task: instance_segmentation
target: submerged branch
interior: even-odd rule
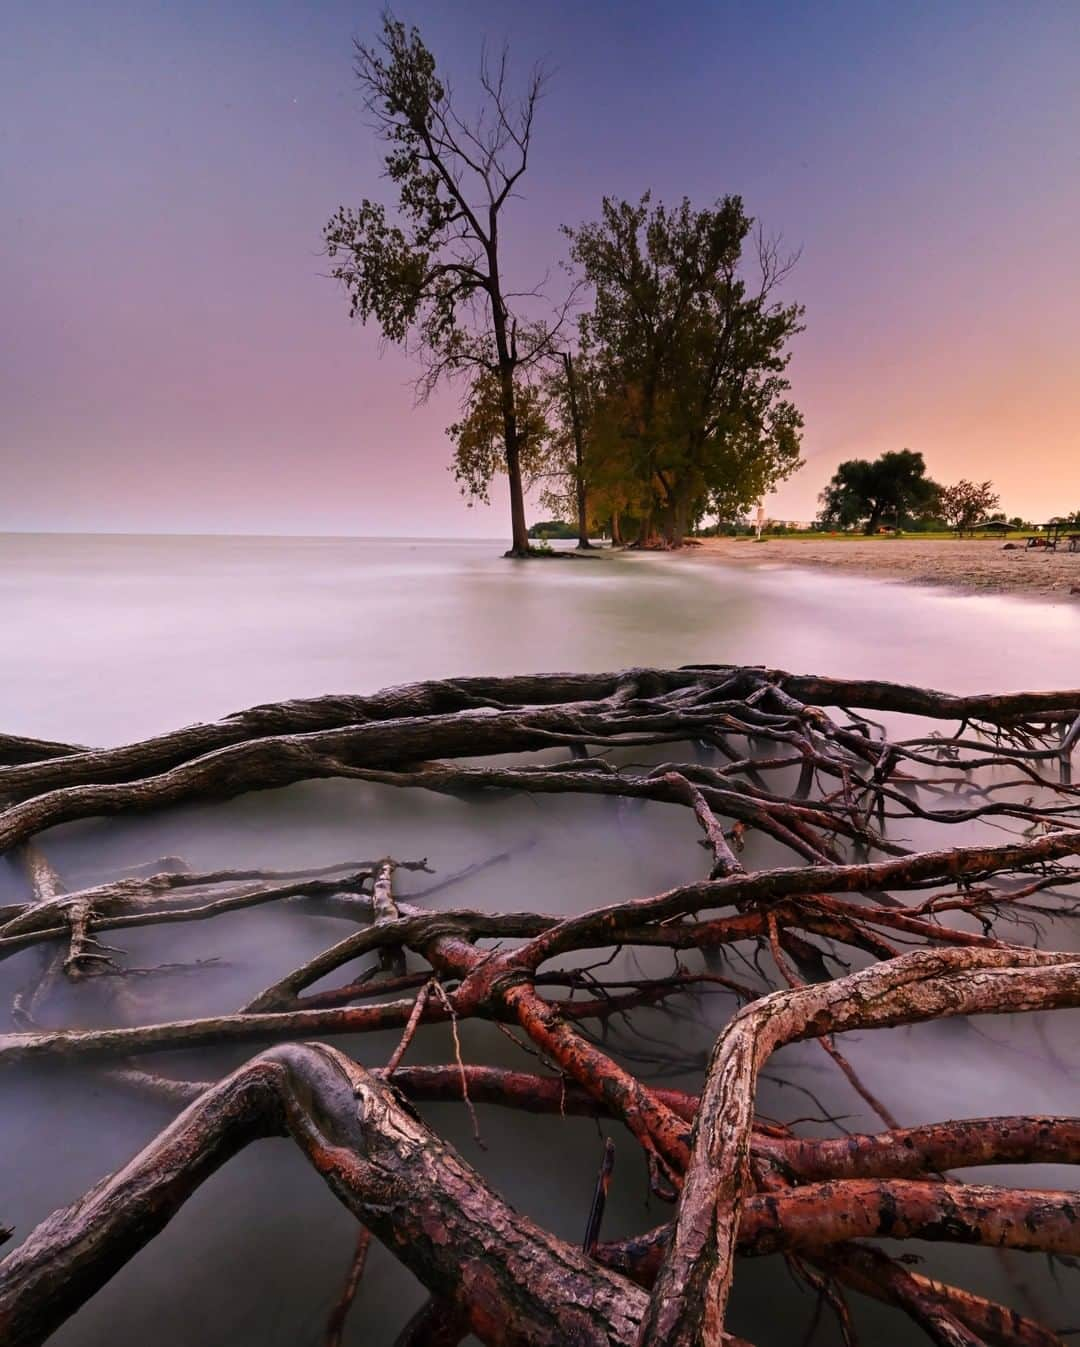
[[[37,962],[0,1039],[0,1066],[93,1063],[109,1084],[188,1108],[131,1163],[40,1225],[0,1263],[0,1338],[16,1347],[43,1341],[163,1226],[209,1174],[257,1137],[289,1134],[360,1224],[410,1267],[432,1296],[398,1341],[458,1342],[470,1331],[486,1344],[733,1344],[724,1316],[737,1258],[778,1252],[843,1315],[840,1282],[897,1307],[936,1343],[1052,1347],[1052,1329],[902,1266],[863,1240],[915,1238],[1080,1256],[1080,1196],[1064,1191],[954,1183],[948,1171],[978,1166],[1080,1163],[1080,1120],[1032,1115],[956,1120],[841,1137],[808,1137],[754,1115],[760,1073],[782,1045],[818,1038],[857,1095],[892,1120],[831,1041],[832,1034],[974,1016],[1080,1007],[1080,960],[1038,948],[1045,926],[1080,915],[1080,796],[1066,771],[1080,690],[961,697],[882,682],[805,677],[757,667],[693,666],[684,669],[460,679],[270,705],[119,748],[101,750],[0,736],[0,850],[21,861],[28,896],[0,909],[0,954]],[[563,915],[433,908],[440,884],[408,899],[396,892],[395,873],[428,866],[386,858],[285,873],[243,869],[193,874],[174,861],[81,887],[64,883],[36,839],[59,823],[229,797],[321,777],[470,798],[493,792],[625,800],[690,812],[708,876],[670,890]],[[669,1226],[617,1245],[597,1242],[611,1165],[603,1166],[583,1252],[515,1213],[403,1100],[501,1107],[621,1123],[643,1152],[655,1193],[677,1204]],[[40,1028],[38,1013],[56,988],[139,976],[101,933],[200,922],[277,903],[295,904],[351,922],[349,933],[281,975],[232,1014],[103,1028]],[[700,1096],[659,1088],[635,1068],[670,1064],[676,1049],[649,1034],[650,1016],[701,1029],[706,996],[739,1001],[718,1035]],[[275,1043],[222,1082],[164,1077],[145,1060],[178,1049]],[[533,1058],[526,1072],[466,1060],[460,1023],[493,1021]],[[303,1039],[392,1030],[399,1040],[370,1072],[336,1049]],[[405,1055],[436,1024],[451,1026],[454,1061],[442,1066],[406,1066]],[[339,1336],[367,1250],[364,1235],[327,1332]],[[924,731],[896,741],[867,712],[921,717]],[[782,850],[786,864],[754,869],[746,843],[757,837]],[[669,951],[670,969],[627,959],[623,951]],[[1008,830],[993,846],[969,831],[973,822]],[[912,852],[904,827],[915,822],[928,843]],[[503,854],[450,877],[464,884]]]

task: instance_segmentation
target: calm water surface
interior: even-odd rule
[[[849,676],[875,676],[963,691],[1080,685],[1080,610],[781,569],[731,569],[707,557],[606,556],[578,562],[508,563],[495,543],[394,540],[0,536],[0,721],[4,730],[86,743],[114,744],[274,698],[355,691],[431,676],[734,661]],[[442,877],[503,852],[505,858],[433,901],[567,911],[685,881],[702,871],[686,812],[660,806],[625,811],[600,800],[457,801],[323,781],[218,805],[54,830],[44,844],[70,885],[164,855],[181,854],[194,866],[322,864],[352,856],[427,857]],[[66,1347],[112,1344],[316,1344],[350,1258],[351,1222],[287,1142],[253,1147],[207,1184],[159,1239],[55,1338]],[[341,922],[268,909],[160,932],[123,933],[133,963],[190,962],[189,973],[141,980],[119,999],[92,987],[62,992],[49,1009],[50,1023],[119,1024],[230,1010],[342,932]],[[120,1096],[93,1075],[40,1073],[5,1083],[0,1120],[0,1218],[18,1234],[130,1156],[169,1116],[157,1103]],[[1064,1069],[1052,1026],[1035,1047],[988,1023],[921,1030],[849,1042],[851,1058],[904,1122],[1022,1109],[1080,1112],[1076,1074]],[[486,1152],[472,1144],[458,1109],[439,1106],[427,1116],[520,1207],[568,1238],[581,1238],[600,1142],[595,1124],[482,1114]],[[739,1267],[736,1328],[764,1347],[796,1342],[807,1306],[776,1259]],[[350,1343],[388,1343],[423,1293],[388,1255],[374,1251],[351,1324]],[[857,1126],[873,1126],[818,1060],[802,1051],[762,1093],[762,1109],[784,1118],[814,1113],[819,1099]],[[1000,1270],[992,1254],[934,1251],[940,1270],[1024,1306],[1025,1290],[1047,1297],[1050,1284],[1029,1262]],[[605,1234],[631,1233],[664,1216],[647,1202],[636,1153],[624,1143]],[[705,1053],[730,1003],[704,1003],[669,1035],[671,1057],[639,1068],[692,1086],[674,1058]],[[497,1033],[466,1025],[467,1054],[530,1068]],[[864,1310],[872,1341],[885,1347],[913,1340],[905,1321]],[[0,1007],[31,973],[28,955],[0,963]],[[410,1060],[446,1061],[450,1046],[434,1028],[414,1046]],[[385,1062],[394,1042],[370,1038],[353,1046],[363,1062]],[[193,1075],[228,1068],[238,1057],[206,1053],[188,1064]],[[0,902],[19,894],[19,877],[0,866]],[[1066,1185],[1065,1173],[1045,1170],[1039,1182]],[[837,1341],[827,1316],[815,1343]]]
[[[1075,683],[1080,649],[1080,610],[1003,598],[961,598],[943,592],[791,569],[733,569],[707,557],[620,556],[547,564],[506,562],[495,543],[389,540],[0,535],[0,701],[7,729],[78,740],[123,741],[259,701],[337,691],[363,691],[420,677],[562,669],[598,670],[635,664],[741,661],[840,675],[885,677],[961,690]]]

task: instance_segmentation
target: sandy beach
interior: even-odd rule
[[[726,562],[750,565],[783,565],[838,569],[880,578],[946,586],[968,591],[1016,595],[1080,605],[1080,552],[1006,549],[999,540],[922,540],[910,538],[858,541],[804,541],[792,538],[767,539],[760,543],[749,540],[702,539],[702,549]]]

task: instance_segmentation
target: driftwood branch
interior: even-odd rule
[[[1072,1191],[957,1182],[953,1171],[994,1165],[1080,1164],[1080,1119],[1023,1114],[902,1126],[860,1080],[832,1036],[965,1016],[1054,1012],[1080,1006],[1080,960],[1042,947],[1050,930],[1068,950],[1080,886],[1080,793],[1069,772],[1080,690],[960,697],[887,683],[806,677],[760,668],[697,666],[682,669],[453,680],[265,706],[121,748],[97,749],[0,737],[0,850],[21,868],[27,896],[0,909],[0,955],[33,964],[0,1037],[0,1070],[74,1061],[94,1066],[111,1088],[144,1091],[185,1110],[128,1165],[27,1233],[0,1264],[0,1338],[15,1347],[43,1341],[156,1233],[209,1174],[258,1137],[289,1135],[363,1228],[347,1281],[326,1322],[333,1342],[358,1296],[368,1233],[406,1263],[431,1295],[398,1342],[641,1344],[732,1344],[725,1309],[739,1259],[778,1253],[844,1317],[843,1287],[895,1307],[935,1343],[1052,1347],[1055,1328],[906,1267],[874,1244],[880,1238],[971,1243],[1070,1260],[1080,1255],[1080,1195]],[[193,874],[173,860],[79,888],[50,864],[48,829],[69,821],[223,798],[324,776],[450,794],[586,795],[687,809],[700,837],[703,878],[673,889],[568,915],[431,906],[436,892],[403,898],[397,876],[428,865],[387,857],[286,874],[244,869]],[[41,1028],[37,1013],[58,985],[135,977],[122,948],[125,930],[204,921],[276,903],[336,915],[350,931],[227,1015],[99,1029]],[[492,1105],[561,1117],[591,1115],[623,1126],[645,1156],[654,1192],[675,1204],[668,1224],[627,1241],[599,1243],[599,1222],[612,1174],[607,1150],[582,1250],[523,1218],[413,1112],[407,1100]],[[884,1121],[883,1131],[822,1138],[756,1115],[757,1084],[781,1046],[816,1038],[849,1084]],[[705,997],[732,1002],[697,1096],[657,1086],[642,1067],[655,1058],[641,1016],[700,1024]],[[262,1051],[222,1082],[158,1075],[173,1051],[242,1042]],[[466,1060],[458,1025],[473,1018],[498,1023],[531,1057],[520,1070]],[[315,1039],[394,1029],[399,1046],[373,1070]],[[407,1065],[410,1047],[437,1024],[450,1027],[454,1058],[439,1066]],[[762,838],[782,863],[755,869],[748,844]],[[899,714],[922,722],[898,738],[877,720]],[[932,842],[916,852],[907,841],[913,821]],[[485,862],[451,877],[462,889]],[[640,967],[624,951],[655,952]]]

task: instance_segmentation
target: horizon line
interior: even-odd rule
[[[505,543],[505,536],[489,536],[413,533],[364,533],[360,534],[229,530],[186,530],[92,529],[20,528],[0,527],[0,536],[95,537],[249,538],[256,539],[318,539],[322,540],[421,541]]]

